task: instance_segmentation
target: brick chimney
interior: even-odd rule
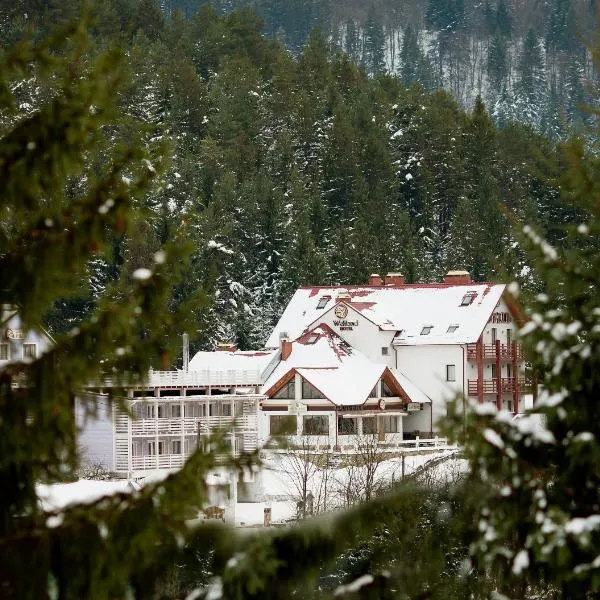
[[[231,342],[218,342],[216,345],[216,351],[229,352],[234,352],[238,349],[237,348],[235,344]]]
[[[471,277],[468,271],[462,270],[451,270],[453,271],[448,271],[444,277],[444,283],[458,285],[463,285],[472,283]]]
[[[385,277],[385,285],[405,285],[405,278],[401,273],[397,272],[390,272]]]
[[[369,276],[368,285],[371,286],[383,286],[383,281],[382,277],[378,274],[372,274]]]
[[[292,343],[288,338],[283,338],[280,340],[281,356],[281,360],[286,361],[291,354],[292,350]]]

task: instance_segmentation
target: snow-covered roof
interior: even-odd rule
[[[438,284],[412,284],[381,286],[302,287],[296,291],[266,343],[266,347],[277,347],[281,336],[286,334],[289,339],[296,339],[308,328],[319,323],[324,315],[333,310],[336,304],[343,302],[383,330],[398,332],[394,342],[399,345],[450,344],[468,343],[476,341],[499,301],[505,289],[505,284],[477,283],[459,284],[442,283]],[[428,334],[421,335],[424,327],[431,327]]]
[[[281,360],[264,384],[262,391],[265,394],[290,373],[297,372],[333,403],[338,406],[346,406],[363,404],[379,380],[386,372],[413,402],[430,402],[429,398],[404,376],[382,364],[374,363],[344,341],[325,324],[321,324],[292,343],[291,353],[286,360]]]
[[[197,352],[189,362],[188,371],[213,371],[217,372],[232,371],[256,371],[263,372],[277,353],[274,349],[264,351],[212,351],[214,352],[203,351]]]

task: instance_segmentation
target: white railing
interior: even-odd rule
[[[210,417],[199,417],[177,418],[172,419],[162,418],[131,420],[131,431],[132,437],[145,437],[157,435],[179,435],[203,433],[207,434],[221,428],[233,428],[238,433],[258,431],[258,415],[246,415],[233,418],[220,416]]]
[[[208,369],[197,371],[150,371],[148,381],[149,385],[153,387],[206,386],[222,386],[245,385],[251,387],[260,386],[262,383],[260,370],[231,370],[217,371]]]
[[[328,449],[343,453],[353,453],[360,452],[361,441],[360,436],[352,435],[338,435],[337,444],[338,451],[336,449],[335,440],[325,436],[287,436],[292,447],[319,450],[324,450]],[[377,450],[383,452],[392,452],[405,449],[429,449],[433,448],[438,449],[455,447],[448,443],[448,439],[435,436],[431,438],[421,438],[418,436],[414,439],[394,439],[394,436],[399,434],[387,434],[389,437],[384,441],[377,441]],[[371,442],[367,439],[364,445],[369,446]],[[279,452],[286,452],[285,449]]]
[[[181,454],[174,454],[168,455],[163,455],[134,456],[131,460],[131,465],[133,470],[146,470],[180,468],[184,463],[186,457]]]
[[[219,371],[206,369],[186,372],[181,370],[169,371],[158,371],[150,370],[143,385],[150,387],[205,387],[209,386],[220,387],[232,387],[236,386],[257,387],[262,385],[261,370],[227,370]],[[102,387],[109,387],[122,386],[124,381],[118,381],[114,378],[108,377],[103,380]],[[98,383],[90,383],[89,387],[98,387]]]

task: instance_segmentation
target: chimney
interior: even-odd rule
[[[371,286],[383,286],[383,281],[382,276],[381,278],[379,274],[372,274],[369,276],[368,285]]]
[[[216,351],[225,352],[234,352],[238,349],[237,348],[235,344],[231,342],[218,342],[216,345]]]
[[[385,284],[388,285],[400,286],[405,284],[405,278],[401,273],[397,272],[391,272],[386,275],[385,280]]]
[[[462,270],[454,270],[448,271],[444,278],[444,283],[456,285],[464,285],[472,283],[471,277],[468,271]]]
[[[288,359],[291,354],[292,350],[292,343],[289,339],[283,338],[280,340],[281,354],[281,360],[285,361],[286,360]]]

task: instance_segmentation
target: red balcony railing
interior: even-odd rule
[[[512,377],[500,379],[501,393],[506,394],[513,393],[518,385],[518,390],[521,392],[531,392],[533,388],[532,381],[526,378],[517,378]],[[483,394],[497,394],[498,388],[498,379],[485,379],[481,381],[482,385]],[[468,382],[468,396],[478,396],[478,379],[470,379]]]
[[[523,360],[522,348],[520,344],[511,345],[503,344],[499,344],[500,359],[503,361],[513,361],[515,358],[519,362]],[[485,361],[496,360],[498,348],[495,344],[482,345],[482,359]],[[473,362],[477,361],[477,343],[467,344],[467,360]],[[517,356],[512,356],[514,352]]]

